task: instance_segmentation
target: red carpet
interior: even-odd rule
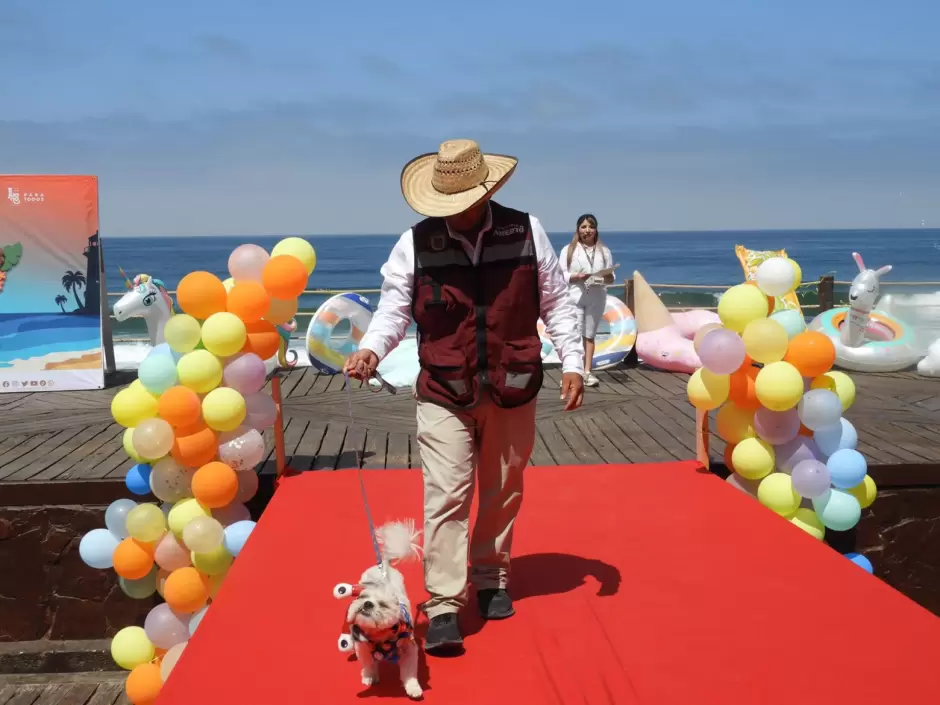
[[[481,625],[468,609],[466,654],[456,659],[428,658],[421,667],[426,702],[450,705],[633,704],[652,705],[906,705],[935,704],[940,690],[940,620],[823,545],[691,463],[528,469],[523,513],[517,526],[513,586],[518,615],[507,621]],[[394,666],[383,665],[381,686],[367,691],[359,682],[358,665],[335,648],[345,606],[331,597],[335,582],[354,582],[373,559],[355,472],[310,473],[288,480],[278,492],[159,699],[159,705],[339,705],[392,697],[407,702]],[[421,475],[415,471],[369,471],[365,478],[376,521],[421,516]],[[414,603],[425,599],[418,563],[404,568]]]

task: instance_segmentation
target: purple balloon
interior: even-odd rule
[[[233,357],[225,366],[223,373],[223,380],[225,385],[234,389],[244,396],[258,392],[264,386],[266,375],[265,363],[259,356],[253,353],[245,353]]]
[[[743,362],[746,354],[744,342],[738,334],[726,328],[716,328],[705,334],[700,343],[698,351],[699,357],[704,367],[715,374],[730,374],[738,369]]]
[[[189,639],[189,617],[175,613],[166,603],[161,603],[152,609],[148,614],[145,620],[144,629],[148,638],[157,648],[168,649]]]
[[[262,431],[272,426],[276,420],[277,411],[275,403],[271,397],[263,392],[259,392],[245,397],[247,414],[243,425]]]
[[[794,439],[775,447],[775,453],[777,468],[780,472],[790,473],[798,463],[804,460],[822,460],[824,456],[813,439],[802,435],[797,435]]]
[[[793,469],[791,474],[793,490],[802,497],[813,499],[823,496],[830,489],[830,474],[826,465],[818,460],[809,459],[798,462]]]
[[[800,421],[798,412],[796,408],[792,408],[786,411],[778,412],[762,407],[756,411],[754,418],[754,428],[758,437],[773,445],[779,445],[791,441],[798,435],[800,428]]]

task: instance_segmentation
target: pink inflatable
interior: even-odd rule
[[[703,366],[694,349],[693,339],[697,331],[705,325],[721,322],[716,312],[701,310],[693,310],[671,314],[639,272],[634,272],[634,311],[637,327],[636,351],[643,363],[662,370],[691,373]]]

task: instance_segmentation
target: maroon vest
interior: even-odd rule
[[[498,406],[506,408],[521,406],[536,397],[542,382],[541,345],[537,329],[540,307],[537,258],[528,214],[491,203],[493,227],[484,234],[479,265],[474,266],[460,242],[450,237],[444,219],[429,218],[414,226],[415,268],[412,314],[418,330],[418,351],[421,370],[416,385],[417,398],[454,408],[468,408],[478,403],[485,388]]]

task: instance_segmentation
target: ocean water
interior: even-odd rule
[[[743,272],[733,249],[738,243],[752,250],[786,249],[789,256],[801,265],[805,283],[831,273],[838,280],[850,281],[858,272],[850,253],[859,251],[870,268],[893,264],[893,271],[883,278],[882,293],[936,292],[940,286],[892,288],[891,281],[940,281],[940,230],[936,229],[901,230],[705,232],[602,232],[601,236],[619,265],[618,282],[631,277],[633,270],[638,270],[653,284],[691,284],[715,286],[715,290],[678,291],[656,290],[669,306],[713,306],[720,287],[743,282]],[[102,236],[107,291],[120,295],[126,290],[117,267],[122,267],[131,277],[142,272],[161,279],[171,291],[188,272],[204,269],[226,279],[228,256],[236,246],[251,242],[270,250],[281,237],[249,237],[131,238],[109,237],[105,231]],[[309,288],[358,290],[375,304],[379,295],[362,291],[381,287],[380,269],[399,236],[383,235],[338,236],[305,236],[317,251],[318,264],[309,281]],[[306,332],[309,316],[326,297],[306,294],[301,300],[297,334]],[[147,331],[141,319],[114,324],[115,338],[142,337]],[[557,252],[571,239],[570,233],[551,233],[550,238]],[[804,303],[815,303],[815,293],[809,290],[800,296]],[[837,302],[848,287],[837,287]],[[108,298],[111,305],[118,299],[113,296]]]
[[[11,360],[39,357],[52,353],[95,349],[100,347],[101,341],[100,321],[94,316],[71,314],[0,314],[0,367],[11,367]]]

